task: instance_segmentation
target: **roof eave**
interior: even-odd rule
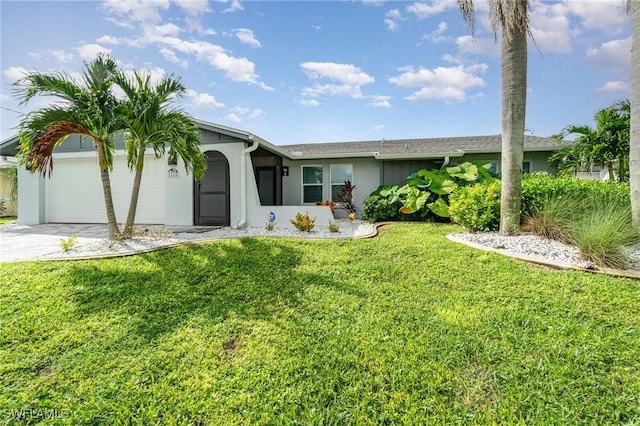
[[[391,154],[375,155],[376,159],[381,160],[392,160],[415,159],[427,159],[436,158],[455,157],[459,157],[463,156],[466,152],[457,151],[459,152],[437,153],[422,153],[400,154]]]

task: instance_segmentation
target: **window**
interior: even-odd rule
[[[323,187],[323,170],[322,166],[317,165],[315,166],[302,166],[302,203],[314,203],[318,201],[322,201]]]
[[[351,164],[333,164],[330,166],[331,184],[331,200],[335,202],[339,202],[338,195],[339,191],[343,188],[344,182],[348,180],[353,183],[353,168]]]
[[[527,174],[532,172],[532,160],[524,160],[522,164],[522,172]],[[499,165],[499,161],[495,160],[491,162],[491,166],[489,169],[489,171],[496,174],[500,174],[501,173],[501,169]]]

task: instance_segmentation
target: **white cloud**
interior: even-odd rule
[[[220,108],[224,107],[224,104],[216,100],[215,97],[207,93],[199,93],[193,90],[188,89],[186,94],[187,98],[197,107],[209,107]]]
[[[223,13],[231,13],[244,10],[244,5],[243,7],[239,0],[231,0],[231,4],[227,9],[223,10]],[[225,0],[224,3],[228,2]]]
[[[630,36],[628,38],[620,40],[612,40],[601,44],[600,47],[588,49],[586,55],[587,60],[596,68],[602,69],[607,68],[621,69],[630,70],[631,62],[631,48],[632,40]]]
[[[381,6],[384,4],[385,0],[362,0],[363,5],[368,6]]]
[[[554,3],[537,1],[532,8],[530,16],[531,22],[531,31],[537,46],[541,52],[552,52],[565,53],[571,51],[571,36],[572,38],[570,17],[567,8],[567,3]]]
[[[94,59],[100,54],[104,54],[108,55],[111,53],[111,49],[102,46],[98,44],[90,43],[89,44],[85,44],[78,47],[78,53],[82,60],[86,61],[90,61]]]
[[[3,101],[9,101],[11,99],[8,95],[2,94],[0,92],[0,100]]]
[[[170,5],[169,0],[105,0],[102,4],[102,8],[108,12],[128,18],[119,20],[111,20],[116,24],[130,28],[134,27],[131,22],[140,22],[157,23],[161,21],[160,9],[168,9]]]
[[[404,72],[396,77],[389,78],[389,82],[405,88],[419,88],[405,99],[418,102],[433,99],[442,99],[448,101],[453,100],[462,101],[472,99],[468,94],[468,90],[478,87],[484,87],[485,83],[484,79],[478,75],[483,74],[488,70],[487,64],[477,64],[468,66],[459,65],[452,67],[439,67],[432,70],[424,68],[416,70],[412,67],[406,67],[399,70]]]
[[[100,44],[102,44],[119,45],[121,42],[119,38],[109,35],[104,35],[97,39],[96,38],[96,42]]]
[[[391,97],[389,96],[376,95],[371,97],[372,101],[368,104],[371,106],[378,107],[391,108],[392,106],[390,102]]]
[[[594,95],[606,95],[614,93],[629,92],[630,88],[630,83],[627,81],[609,81],[599,88],[595,90]]]
[[[234,30],[235,36],[244,44],[246,44],[252,47],[261,47],[260,41],[256,39],[254,34],[252,30],[244,28],[239,28]]]
[[[386,12],[384,22],[385,25],[389,30],[394,32],[399,30],[399,22],[404,19],[399,9],[394,9]]]
[[[10,67],[4,70],[4,75],[8,78],[11,83],[13,83],[21,79],[26,76],[29,72],[26,68],[20,67]]]
[[[173,0],[176,4],[191,16],[196,16],[204,13],[209,10],[208,5],[208,0]]]
[[[441,21],[438,26],[438,28],[431,32],[423,35],[422,40],[429,40],[435,42],[441,42],[447,39],[443,34],[447,31],[448,27],[448,23]]]
[[[318,106],[319,104],[319,102],[317,100],[313,99],[304,99],[297,102],[301,105],[306,106]]]
[[[29,52],[29,55],[38,60],[42,60],[52,58],[56,60],[61,63],[66,63],[70,62],[75,59],[74,55],[70,52],[62,50],[47,50],[45,51],[33,52]]]
[[[626,13],[626,1],[622,0],[616,1],[605,1],[600,0],[596,1],[565,1],[563,4],[566,8],[568,12],[578,17],[581,21],[581,26],[588,31],[602,31],[609,34],[617,34],[623,29],[628,26],[629,18]]]
[[[430,16],[434,15],[439,14],[449,9],[458,7],[456,1],[457,0],[435,0],[428,2],[416,2],[411,4],[406,7],[407,12],[414,15],[419,19],[424,19]]]
[[[160,48],[159,53],[168,61],[174,63],[184,68],[188,68],[188,62],[185,60],[178,58],[175,52],[170,49],[166,48]]]
[[[266,114],[260,109],[254,109],[249,115],[250,118],[254,118],[255,119],[263,117]]]
[[[493,38],[475,38],[469,35],[465,35],[463,36],[457,37],[456,42],[459,54],[465,55],[470,54],[481,55],[485,55],[493,57],[498,57],[500,54],[500,47]]]
[[[233,113],[230,113],[225,117],[227,121],[235,123],[240,123],[241,121],[240,117]]]
[[[299,65],[311,80],[329,80],[333,83],[325,84],[321,84],[317,83],[311,87],[303,88],[303,95],[306,97],[317,97],[323,95],[327,95],[331,96],[340,95],[348,96],[354,98],[362,98],[361,86],[372,83],[376,80],[355,66],[350,64],[341,64],[329,62],[307,62]]]

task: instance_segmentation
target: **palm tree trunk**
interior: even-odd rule
[[[631,205],[634,224],[640,227],[640,5],[635,1],[628,1],[631,8],[631,13],[633,32],[631,60],[631,82],[632,86],[630,128],[629,172]]]
[[[140,188],[143,168],[144,168],[144,158],[145,146],[141,145],[139,149],[133,186],[131,196],[129,209],[123,234],[125,238],[131,238],[133,231]]]
[[[519,234],[521,199],[522,170],[526,108],[527,74],[527,32],[516,27],[512,32],[510,37],[502,36],[502,153],[501,158],[502,166],[501,171],[502,175],[501,180],[502,185],[501,202],[500,235],[515,235]]]
[[[615,182],[615,175],[614,171],[613,162],[609,161],[607,163],[607,167],[609,175],[609,180]]]
[[[104,142],[96,139],[96,145],[97,151],[104,197],[106,211],[108,223],[108,230],[109,240],[115,241],[120,233],[116,218],[111,189],[109,170],[106,159]]]

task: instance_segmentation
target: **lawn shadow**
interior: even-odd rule
[[[147,340],[152,340],[175,329],[195,315],[216,322],[232,315],[241,319],[270,319],[281,307],[297,306],[306,286],[323,285],[337,288],[341,286],[328,276],[296,271],[302,260],[303,251],[290,242],[277,239],[245,239],[190,245],[116,260],[79,262],[72,265],[67,277],[75,286],[74,298],[78,314],[82,317],[103,313],[107,316],[119,315],[128,320],[130,331]]]

